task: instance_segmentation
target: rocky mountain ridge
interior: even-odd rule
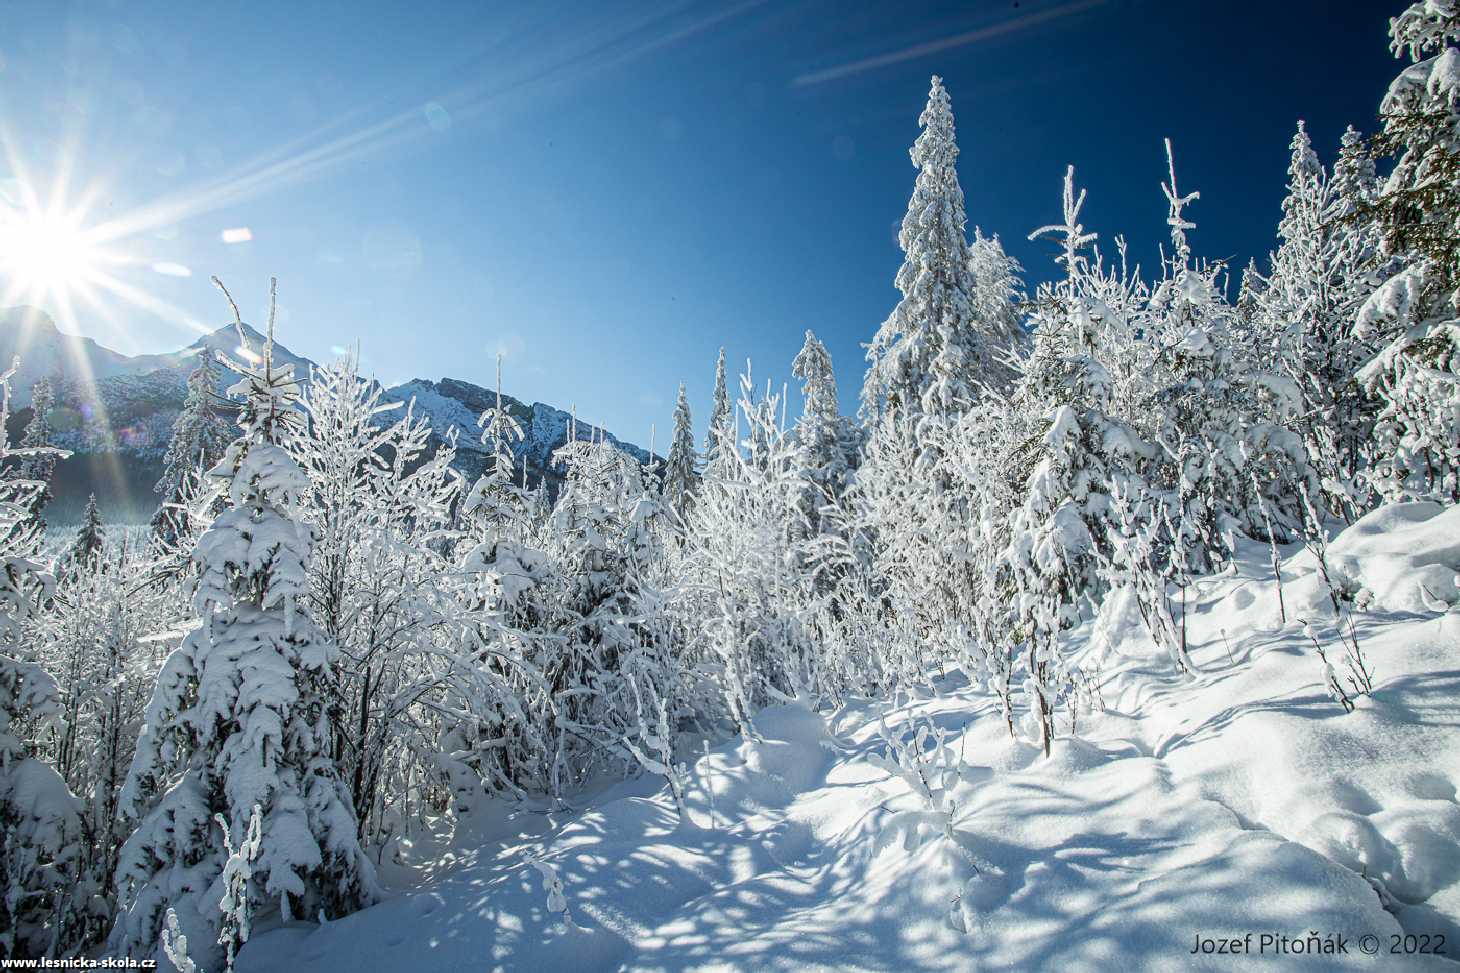
[[[52,444],[72,451],[74,455],[58,464],[47,518],[52,524],[76,521],[89,494],[95,491],[105,519],[111,522],[146,522],[157,506],[153,485],[160,475],[173,424],[185,398],[187,380],[202,355],[221,352],[237,358],[238,340],[234,325],[223,327],[172,353],[126,356],[91,339],[62,333],[46,313],[33,308],[0,309],[0,361],[7,363],[18,357],[21,365],[12,379],[12,435],[17,438],[31,418],[31,389],[41,378],[49,378],[55,390],[55,405],[50,414]],[[415,402],[415,412],[431,419],[434,444],[443,443],[450,428],[457,430],[457,468],[470,479],[480,474],[487,457],[477,437],[477,418],[496,401],[496,392],[464,380],[445,378],[438,381],[415,379],[385,391],[386,401]],[[602,438],[644,463],[650,455],[644,450],[544,402],[525,403],[504,393],[501,402],[522,426],[526,438],[514,450],[519,462],[525,460],[529,479],[554,484],[561,479],[550,458],[575,426],[577,439]],[[275,356],[306,378],[316,363],[276,343]],[[220,369],[220,394],[233,384],[232,374]],[[262,343],[262,335],[247,327],[250,343]]]

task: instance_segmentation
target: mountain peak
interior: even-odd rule
[[[221,353],[241,363],[238,325],[231,323],[194,335],[189,346],[166,354],[121,355],[89,339],[60,332],[46,312],[32,307],[0,308],[0,365],[7,366],[12,355],[21,357],[21,370],[12,382],[12,409],[29,405],[31,387],[41,378],[50,378],[58,391],[53,427],[56,444],[73,451],[74,457],[59,465],[54,489],[56,523],[79,514],[88,494],[95,492],[124,519],[143,521],[150,516],[157,500],[152,491],[177,413],[186,397],[188,377],[197,369],[200,357]],[[480,475],[486,463],[477,425],[481,413],[497,405],[497,391],[462,379],[443,378],[438,381],[416,379],[386,391],[389,401],[414,401],[415,415],[429,417],[437,445],[455,428],[459,436],[455,466],[469,481]],[[561,470],[551,457],[574,430],[578,439],[601,439],[646,462],[647,452],[582,418],[574,427],[570,413],[540,401],[529,404],[504,392],[500,403],[520,424],[526,438],[513,447],[518,461],[526,463],[530,479],[554,484],[561,481]],[[291,365],[300,380],[308,382],[314,363],[275,341],[274,358],[279,365]],[[267,337],[246,322],[241,331],[254,354],[260,352]],[[235,382],[231,375],[219,374],[219,392]]]
[[[236,360],[240,358],[239,326],[231,323],[199,336],[189,347],[170,355],[150,356],[156,360],[153,367],[166,368],[177,368],[202,353],[215,351],[220,352]],[[295,353],[275,338],[273,360],[282,365],[293,365],[298,376],[307,376],[312,362]],[[252,326],[244,322],[241,330],[251,353],[260,354],[268,338]]]
[[[238,344],[239,326],[233,323],[229,323],[198,337],[190,347],[218,347],[223,344],[233,348]],[[242,323],[242,333],[251,345],[261,345],[266,342],[268,337],[246,322]]]
[[[19,305],[0,309],[0,325],[25,327],[51,333],[60,334],[59,329],[49,314],[43,309],[29,305]]]

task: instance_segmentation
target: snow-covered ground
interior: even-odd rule
[[[1301,619],[1330,640],[1332,611],[1311,554],[1288,548],[1283,564],[1284,626],[1265,546],[1245,548],[1235,571],[1199,580],[1190,599],[1190,635],[1198,676],[1180,676],[1140,629],[1114,612],[1075,633],[1087,665],[1099,664],[1105,712],[1082,718],[1073,737],[1064,713],[1052,758],[1010,737],[991,697],[951,671],[933,693],[818,713],[799,703],[764,710],[756,719],[757,738],[728,741],[691,760],[690,823],[682,823],[664,782],[650,777],[610,789],[575,808],[547,814],[499,807],[464,822],[449,842],[407,846],[388,901],[342,920],[258,932],[242,953],[240,969],[423,971],[511,969],[1022,970],[1453,969],[1448,959],[1390,953],[1396,942],[1460,950],[1460,616],[1454,577],[1460,565],[1460,509],[1411,504],[1384,508],[1340,535],[1329,551],[1335,577],[1361,592],[1357,636],[1375,672],[1375,692],[1346,714],[1324,690],[1322,669]],[[944,730],[952,826],[885,764],[890,738],[907,742],[924,725]],[[1249,955],[1192,953],[1199,940],[1237,940]],[[545,872],[561,879],[562,902],[545,890]]]

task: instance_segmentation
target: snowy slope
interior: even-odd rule
[[[1030,743],[1011,741],[990,699],[955,672],[939,680],[936,693],[818,714],[802,702],[768,709],[755,720],[759,739],[732,740],[689,759],[691,824],[681,824],[663,782],[644,778],[551,814],[492,807],[467,820],[451,842],[405,844],[393,896],[375,908],[322,926],[302,922],[258,933],[242,953],[240,969],[440,971],[465,969],[1008,970],[1455,969],[1450,959],[1389,954],[1405,935],[1445,935],[1451,957],[1460,950],[1460,610],[1410,612],[1401,595],[1380,595],[1357,629],[1377,675],[1375,694],[1346,715],[1327,695],[1300,617],[1326,640],[1329,608],[1309,554],[1289,550],[1282,566],[1288,624],[1282,624],[1265,548],[1251,547],[1231,573],[1199,580],[1188,619],[1198,676],[1180,677],[1140,630],[1114,613],[1077,633],[1087,665],[1101,664],[1104,709],[1061,737],[1048,761]],[[1401,587],[1423,565],[1452,578],[1460,566],[1456,510],[1406,504],[1377,511],[1338,538],[1332,552],[1373,592]],[[954,769],[952,829],[878,759],[920,724],[940,728]],[[1199,938],[1239,940],[1251,931],[1250,956],[1192,954]],[[1347,954],[1293,955],[1263,934],[1338,944]],[[551,865],[563,884],[567,914],[553,913],[534,855]]]
[[[476,474],[485,462],[485,449],[480,442],[477,421],[483,412],[496,406],[498,393],[467,382],[448,378],[438,382],[416,379],[387,390],[386,399],[394,401],[415,402],[416,414],[428,417],[434,430],[441,434],[454,427],[458,433],[459,466],[469,473]],[[517,460],[526,459],[533,479],[551,472],[551,455],[566,442],[571,429],[579,440],[603,439],[642,462],[648,462],[649,453],[635,445],[621,441],[612,433],[584,421],[575,421],[571,414],[541,402],[528,405],[509,395],[502,394],[501,405],[521,426],[524,439],[512,445]]]

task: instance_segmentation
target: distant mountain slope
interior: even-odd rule
[[[172,353],[126,356],[86,338],[61,333],[46,313],[30,308],[0,309],[0,363],[19,356],[22,364],[12,382],[12,435],[18,435],[30,418],[31,389],[43,376],[52,379],[57,403],[50,416],[54,444],[76,454],[58,464],[53,490],[55,497],[45,516],[53,524],[77,521],[89,494],[95,491],[105,519],[111,522],[142,522],[150,518],[158,502],[152,488],[159,476],[174,422],[185,397],[187,379],[202,354],[220,351],[235,357],[239,342],[233,325],[221,328]],[[415,401],[417,414],[429,417],[438,445],[452,426],[458,430],[457,466],[469,479],[479,474],[487,458],[477,436],[476,420],[495,400],[495,392],[462,380],[413,380],[387,390],[386,400]],[[554,484],[561,478],[550,462],[551,453],[566,442],[572,416],[546,403],[526,404],[504,393],[503,404],[522,426],[526,437],[514,450],[519,462],[525,458],[529,479]],[[648,460],[648,452],[588,423],[577,423],[577,439],[603,438],[641,461]],[[307,377],[315,363],[276,343],[275,355]],[[261,344],[264,336],[246,326],[250,343]],[[220,393],[233,383],[230,374],[223,372]]]
[[[483,411],[496,405],[496,392],[464,381],[447,378],[438,382],[416,379],[387,390],[385,398],[403,402],[415,401],[417,414],[427,416],[438,436],[453,426],[459,430],[457,467],[472,477],[480,473],[486,461],[486,453],[477,436],[477,420]],[[558,478],[550,466],[551,453],[567,442],[569,428],[574,424],[571,414],[539,401],[528,406],[512,396],[502,394],[502,405],[522,427],[525,439],[513,448],[519,463],[525,456],[531,481],[545,475],[550,481]],[[620,440],[610,432],[581,421],[576,422],[577,439],[602,438],[642,462],[649,461],[648,451]]]
[[[103,347],[91,339],[60,333],[48,315],[32,307],[0,308],[0,360],[7,369],[15,357],[20,357],[21,366],[12,382],[12,407],[29,406],[31,387],[42,377],[75,381],[88,375],[100,379],[125,372],[130,358]]]

